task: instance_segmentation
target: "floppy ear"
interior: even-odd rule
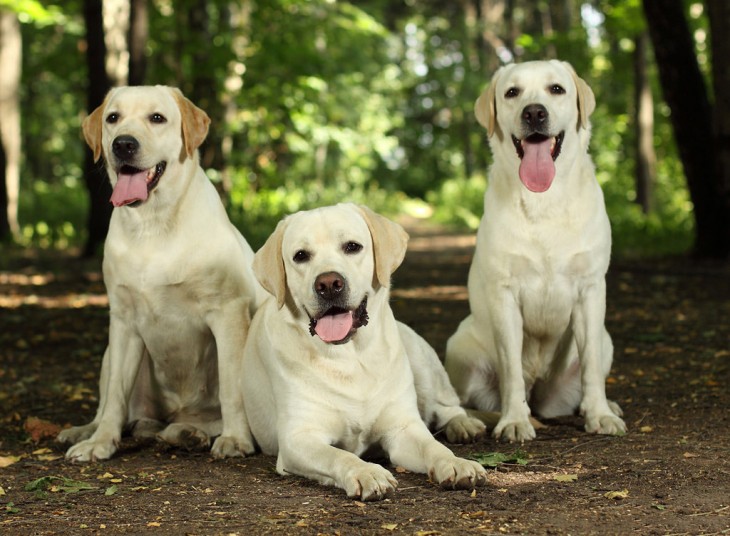
[[[475,105],[475,115],[478,121],[487,130],[488,138],[494,134],[496,126],[496,87],[498,79],[502,72],[502,67],[495,72],[489,85],[477,99]]]
[[[211,121],[206,112],[194,105],[190,100],[185,97],[179,89],[175,88],[171,88],[172,92],[180,111],[182,119],[182,129],[183,141],[187,155],[190,159],[196,150],[203,142],[207,136],[209,125]]]
[[[103,112],[109,95],[108,93],[101,105],[97,107],[94,111],[83,120],[82,125],[83,134],[86,142],[92,150],[94,162],[98,161],[102,152],[102,134]]]
[[[588,129],[589,123],[588,119],[595,109],[596,103],[594,93],[586,82],[578,76],[572,66],[566,62],[562,62],[570,73],[576,86],[577,92],[577,103],[579,114],[579,121],[580,127]]]
[[[276,228],[272,234],[261,248],[255,253],[253,264],[253,270],[256,277],[265,290],[274,296],[277,302],[278,307],[281,308],[285,304],[286,288],[286,275],[282,253],[282,246],[284,233],[287,223],[285,219],[278,223]]]
[[[391,274],[396,270],[403,260],[407,249],[408,235],[400,225],[374,212],[366,206],[356,205],[366,222],[372,238],[375,264],[375,276],[380,286],[389,287]]]

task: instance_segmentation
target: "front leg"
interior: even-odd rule
[[[94,422],[96,429],[90,437],[72,446],[66,453],[66,459],[82,462],[101,460],[110,458],[116,451],[121,438],[121,431],[127,420],[129,401],[145,349],[144,344],[140,336],[117,317],[112,315],[110,324],[109,343],[103,362],[100,385],[100,403]]]
[[[310,428],[280,435],[280,448],[277,461],[277,471],[281,474],[295,474],[315,480],[326,485],[333,485],[346,491],[348,497],[365,501],[380,500],[385,498],[397,488],[397,481],[390,472],[380,465],[366,462],[351,452],[333,446],[331,438],[325,433],[315,431]]]
[[[211,450],[213,456],[217,458],[245,456],[255,451],[253,439],[244,409],[243,395],[241,387],[243,368],[243,351],[250,326],[249,299],[238,299],[229,306],[211,315],[209,321],[217,347],[219,393],[222,421],[222,433],[215,441]]]
[[[605,380],[610,370],[613,348],[608,334],[604,327],[605,311],[605,282],[602,278],[599,283],[588,286],[582,289],[573,312],[573,329],[578,350],[581,367],[582,399],[579,412],[585,417],[585,428],[587,432],[614,435],[623,435],[626,431],[626,425],[620,417],[620,408],[615,404],[611,405],[605,395]]]
[[[391,407],[388,415],[382,418],[377,426],[386,428],[382,441],[382,446],[388,454],[392,463],[413,472],[426,473],[441,486],[448,489],[472,489],[486,483],[486,472],[479,463],[457,457],[445,446],[436,440],[422,421],[415,415],[405,423],[402,418],[403,413],[399,408]]]
[[[500,290],[494,295],[490,308],[490,320],[494,325],[495,342],[501,402],[501,416],[493,432],[494,438],[501,438],[511,442],[521,442],[536,438],[535,430],[530,421],[530,410],[528,405],[522,363],[523,335],[523,321],[518,304],[510,290]]]

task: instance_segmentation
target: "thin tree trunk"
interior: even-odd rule
[[[694,50],[694,45],[684,12],[683,0],[643,0],[643,5],[658,67],[664,97],[671,111],[671,119],[691,198],[693,202],[696,227],[694,254],[701,257],[715,257],[728,255],[728,235],[729,215],[717,190],[713,134],[712,109]]]
[[[3,180],[0,180],[0,196],[1,206],[4,210],[0,222],[0,239],[9,234],[15,238],[19,237],[18,207],[19,197],[21,146],[21,133],[19,95],[22,63],[22,42],[19,22],[15,13],[0,8],[0,141],[3,157],[1,163],[0,174]]]
[[[109,201],[112,190],[104,167],[101,163],[94,164],[92,151],[88,149],[85,153],[84,166],[84,177],[90,201],[87,223],[88,234],[83,253],[84,258],[93,256],[106,237],[112,210],[112,206]],[[88,73],[87,108],[89,113],[101,104],[111,85],[105,70],[106,46],[104,40],[103,20],[101,3],[95,0],[84,0],[84,19],[86,27],[87,45],[86,57]]]
[[[724,236],[719,237],[725,256],[730,255],[730,41],[727,37],[730,33],[730,3],[726,0],[707,0],[706,4],[709,12],[713,69],[713,84],[715,99],[715,108],[713,116],[715,120],[714,137],[714,147],[716,155],[715,180],[714,184],[718,195],[718,200],[725,215]]]
[[[129,53],[129,69],[128,84],[134,86],[144,84],[147,64],[147,60],[145,51],[149,35],[148,6],[147,0],[131,0],[130,11],[130,22],[128,43]]]
[[[648,214],[652,208],[652,194],[656,171],[656,158],[653,141],[654,127],[654,114],[653,99],[647,71],[647,56],[648,36],[645,32],[638,35],[635,40],[634,67],[634,87],[636,147],[636,202],[641,206],[644,213]]]

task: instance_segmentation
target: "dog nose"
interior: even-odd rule
[[[530,104],[523,109],[522,114],[522,119],[531,129],[537,129],[545,124],[548,118],[548,113],[546,108],[540,104]]]
[[[139,142],[134,137],[127,135],[121,135],[114,139],[112,143],[112,149],[114,154],[119,158],[126,159],[134,156],[139,148]]]
[[[328,300],[333,299],[339,295],[345,290],[346,286],[345,278],[337,272],[327,272],[319,275],[316,279],[314,285],[315,292],[321,297]]]

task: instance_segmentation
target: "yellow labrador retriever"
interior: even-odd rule
[[[380,446],[395,464],[414,472],[427,473],[445,488],[472,488],[486,481],[484,469],[475,462],[459,458],[433,437],[424,421],[446,428],[450,438],[467,442],[485,431],[481,422],[466,416],[433,349],[411,329],[395,320],[388,302],[390,277],[405,255],[408,234],[398,225],[366,208],[347,203],[295,214],[282,221],[254,259],[254,273],[273,297],[262,305],[252,323],[244,355],[243,389],[247,417],[256,441],[265,454],[278,455],[277,472],[295,474],[344,489],[349,497],[377,501],[392,492],[397,484],[392,474],[380,465],[364,461],[359,457],[372,447]]]
[[[591,89],[566,62],[552,61],[508,65],[497,71],[487,90],[476,101],[476,118],[486,128],[494,158],[484,202],[484,214],[478,230],[476,250],[468,278],[470,313],[447,343],[445,366],[464,406],[485,411],[502,411],[493,435],[512,441],[532,440],[536,433],[529,419],[531,412],[547,418],[581,411],[587,432],[622,435],[626,429],[619,406],[605,398],[605,380],[612,364],[613,345],[604,325],[605,307],[605,275],[609,265],[611,234],[603,197],[588,151],[590,132],[589,118],[596,104]]]
[[[245,421],[242,396],[236,384],[241,374],[242,352],[252,313],[265,294],[252,273],[253,250],[229,221],[215,189],[199,165],[198,148],[208,133],[209,117],[175,89],[157,86],[115,88],[83,124],[83,132],[96,160],[103,156],[113,187],[112,201],[114,208],[104,252],[103,271],[110,304],[109,344],[102,360],[99,407],[92,423],[62,431],[57,440],[73,444],[65,455],[73,461],[90,461],[109,458],[117,450],[123,427],[131,427],[135,436],[157,437],[173,445],[192,447],[210,446],[210,437],[218,436],[211,450],[216,457],[239,456],[255,449]]]

